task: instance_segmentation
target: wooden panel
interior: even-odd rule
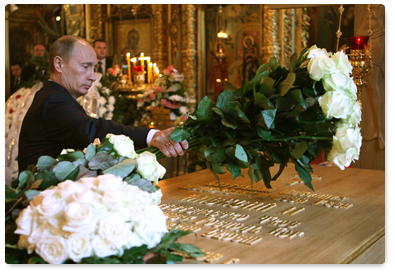
[[[229,173],[221,176],[222,190],[228,189],[228,194],[215,192],[201,192],[188,189],[180,189],[190,187],[201,190],[203,185],[217,181],[210,171],[205,170],[161,181],[160,186],[163,192],[162,204],[164,212],[171,213],[177,213],[176,207],[165,209],[167,204],[182,205],[186,208],[190,207],[213,210],[210,214],[219,221],[241,223],[245,226],[252,225],[261,228],[257,234],[246,232],[242,234],[260,237],[260,241],[251,245],[204,237],[202,235],[215,228],[202,224],[194,224],[193,222],[207,216],[199,214],[180,212],[181,216],[195,215],[197,218],[184,223],[201,230],[196,231],[197,236],[193,235],[186,236],[182,241],[194,244],[207,252],[222,253],[224,257],[214,263],[223,263],[232,258],[238,258],[242,264],[305,264],[360,263],[379,263],[384,261],[384,244],[375,244],[384,241],[385,213],[385,172],[381,171],[351,168],[342,171],[336,167],[315,166],[314,170],[317,177],[313,181],[315,193],[303,184],[294,182],[296,175],[294,167],[291,163],[278,180],[272,183],[273,190],[268,193],[262,192],[265,188],[262,182],[254,183],[254,189],[258,190],[252,196],[250,191],[244,190],[238,190],[236,195],[229,190],[232,185],[251,185],[247,173],[244,173],[246,178],[238,177],[234,181]],[[252,203],[255,202],[268,204],[273,203],[277,206],[264,212],[245,209],[235,209],[228,206],[208,205],[195,202],[180,200],[194,194],[212,197],[221,197],[231,202],[237,199]],[[295,223],[299,221],[299,225],[293,228],[287,228],[288,233],[303,232],[304,236],[296,236],[292,239],[268,234],[283,224],[285,220]],[[221,218],[225,212],[233,213],[248,214],[248,219],[236,221],[226,217]],[[339,204],[350,204],[349,208],[337,208],[324,206],[325,200],[334,199]],[[280,213],[293,206],[305,209],[294,215]],[[279,220],[273,222],[259,223],[264,216],[278,217]],[[222,228],[224,232],[236,233],[234,230]],[[287,197],[293,199],[293,203],[283,201]],[[304,195],[306,199],[297,199],[298,195]],[[215,189],[213,186],[205,189]]]

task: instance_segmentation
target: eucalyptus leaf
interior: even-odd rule
[[[50,156],[40,156],[37,163],[37,170],[40,171],[44,170],[48,170],[54,165],[57,163],[57,160]]]
[[[103,174],[112,174],[120,177],[123,178],[127,176],[134,170],[136,165],[136,161],[135,159],[127,158],[109,168],[103,171]]]
[[[99,153],[95,154],[89,162],[88,165],[91,170],[104,170],[109,168],[117,163],[118,163],[118,161],[115,157],[110,154],[106,152],[97,152]]]
[[[153,184],[149,181],[145,179],[141,178],[130,182],[129,184],[132,185],[139,187],[140,189],[149,193],[152,193],[157,191],[158,189],[158,187]]]
[[[27,201],[31,201],[33,198],[41,193],[41,191],[37,190],[29,190],[25,191],[25,196],[27,197]]]
[[[92,157],[96,154],[96,145],[90,144],[89,144],[86,149],[85,155],[85,159],[89,161],[90,161]]]
[[[18,188],[22,188],[29,180],[33,175],[31,171],[29,170],[25,170],[20,173],[18,178],[19,182],[18,184]]]
[[[262,110],[261,112],[261,115],[263,119],[264,124],[263,125],[267,131],[268,130],[273,127],[272,126],[274,123],[276,115],[277,109],[270,109],[266,110]]]
[[[66,161],[61,161],[63,162],[59,162],[55,167],[54,165],[53,172],[54,172],[56,177],[58,180],[59,181],[63,181],[77,168],[72,162]]]

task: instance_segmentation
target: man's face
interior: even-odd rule
[[[39,56],[43,57],[45,52],[45,48],[44,46],[39,44],[40,45],[36,45],[34,48],[34,50],[33,55],[35,56]]]
[[[101,42],[99,41],[95,43],[94,48],[95,51],[97,55],[97,59],[100,60],[104,59],[106,57],[107,53],[107,47],[105,42]]]
[[[18,65],[11,65],[11,72],[14,77],[19,77],[21,76],[22,68]]]
[[[61,85],[66,88],[75,99],[82,95],[86,95],[93,82],[96,80],[94,72],[94,69],[97,63],[96,54],[92,47],[86,42],[77,41],[74,45],[70,60],[66,63],[63,59],[62,72],[62,80]]]

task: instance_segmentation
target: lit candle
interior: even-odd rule
[[[128,51],[127,56],[127,60],[128,70],[129,84],[131,81],[131,74],[130,59],[130,54]]]
[[[151,82],[150,71],[150,67],[151,69],[152,65],[150,61],[150,57],[147,57],[147,81],[149,85]]]
[[[148,69],[148,73],[149,83],[153,83],[152,70],[152,66],[153,66],[151,62],[149,62]]]
[[[144,53],[141,53],[141,57],[140,55],[141,61],[142,71],[144,71]]]

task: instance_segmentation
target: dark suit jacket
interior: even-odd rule
[[[32,103],[23,121],[19,139],[18,162],[20,172],[26,169],[29,164],[35,164],[40,156],[44,155],[48,155],[56,158],[64,148],[71,148],[81,150],[88,146],[96,138],[103,139],[107,133],[122,134],[130,137],[134,142],[136,149],[147,147],[146,138],[150,128],[127,126],[108,120],[91,118],[85,112],[78,102],[74,99],[64,87],[52,81],[48,81],[41,90],[36,93]]]
[[[106,71],[110,68],[111,68],[113,63],[113,59],[112,59],[108,57],[106,57],[106,69],[105,67]]]

